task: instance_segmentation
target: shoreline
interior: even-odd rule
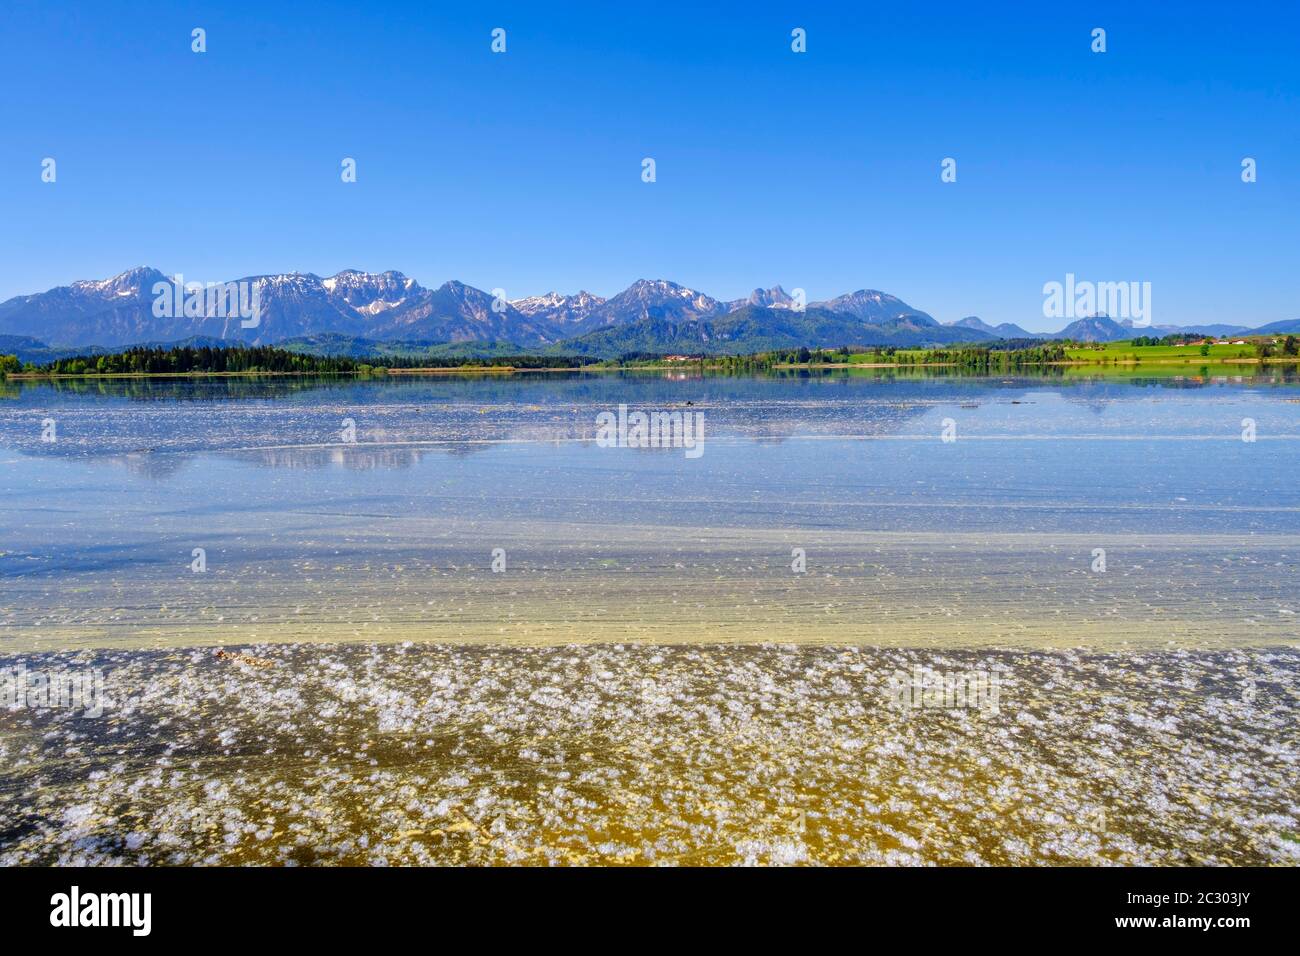
[[[632,371],[669,372],[697,368],[709,370],[728,369],[726,360],[708,359],[667,364],[606,366],[600,365],[530,368],[511,366],[469,366],[402,368],[387,368],[382,372],[188,372],[55,374],[45,373],[8,373],[0,381],[27,382],[114,379],[138,380],[151,379],[258,378],[349,378],[372,380],[405,376],[500,375],[562,373],[611,373]],[[966,368],[991,375],[1012,375],[1037,369],[1058,367],[1107,369],[1112,368],[1132,369],[1145,366],[1204,368],[1240,366],[1298,365],[1298,357],[1240,358],[1198,360],[1188,358],[1091,361],[1077,360],[1029,363],[1012,368],[966,366],[955,362],[876,363],[837,362],[833,363],[776,363],[751,369],[891,369],[906,371],[941,368]],[[735,372],[747,371],[742,367]]]

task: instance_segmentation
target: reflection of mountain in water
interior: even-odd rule
[[[155,481],[163,481],[180,472],[189,462],[189,456],[163,454],[159,455],[148,452],[139,452],[102,459],[111,464],[123,467],[133,475]]]
[[[297,470],[312,470],[330,467],[341,467],[347,470],[361,472],[381,469],[390,470],[410,468],[418,464],[425,455],[424,451],[407,448],[389,447],[363,447],[341,445],[337,447],[279,448],[233,452],[226,457],[267,468]]]
[[[237,401],[255,399],[280,399],[295,395],[354,387],[362,380],[351,377],[325,376],[267,376],[200,377],[186,378],[110,378],[56,379],[45,381],[23,381],[22,387],[29,390],[44,389],[68,398],[93,397],[136,401],[183,402]]]
[[[1095,376],[1074,368],[1067,379],[1062,366],[988,376],[975,370],[937,366],[889,368],[785,369],[746,373],[625,370],[618,372],[547,372],[543,373],[408,375],[369,378],[335,377],[240,377],[180,379],[68,379],[20,383],[20,404],[72,406],[93,398],[129,402],[228,402],[273,401],[278,404],[312,406],[325,402],[353,406],[399,403],[429,404],[452,403],[564,405],[632,401],[646,403],[756,400],[775,394],[788,395],[791,384],[813,391],[828,386],[847,386],[855,391],[888,389],[892,396],[903,399],[933,392],[936,388],[977,393],[1006,388],[1040,388],[1047,384],[1067,390],[1103,383],[1123,391],[1137,387],[1195,388],[1223,377],[1221,366],[1204,373],[1193,365],[1186,375],[1114,377],[1099,366]],[[1297,365],[1243,366],[1238,384],[1296,384],[1300,379]]]
[[[17,449],[26,455],[109,463],[151,480],[166,480],[196,456],[212,454],[261,467],[287,470],[340,468],[352,471],[411,469],[432,454],[461,458],[509,445],[595,446],[598,414],[616,411],[617,405],[584,404],[558,408],[554,405],[403,405],[352,410],[346,406],[306,409],[253,402],[215,415],[210,407],[195,415],[194,407],[152,411],[147,421],[126,420],[118,425],[66,411],[60,416],[61,433],[76,437],[50,444],[40,443],[28,427],[18,436]],[[704,416],[706,442],[719,439],[781,443],[793,435],[895,435],[945,399],[937,395],[909,401],[860,401],[837,388],[822,395],[797,395],[788,401],[767,393],[761,400],[682,403],[627,402],[630,410],[679,412]],[[338,423],[346,417],[355,421],[356,443],[339,441]],[[682,447],[619,449],[654,454],[681,454]]]
[[[397,470],[415,467],[434,449],[385,446],[339,445],[332,447],[309,447],[299,448],[285,447],[233,452],[225,456],[242,462],[275,469],[313,470],[338,466],[349,471]],[[443,453],[452,452],[452,446],[440,446],[437,451]]]
[[[230,380],[158,382],[103,380],[87,391],[24,386],[18,399],[0,404],[0,445],[35,458],[107,460],[149,479],[166,480],[195,455],[216,454],[272,469],[340,468],[355,471],[413,468],[430,454],[463,457],[509,444],[572,445],[595,442],[598,416],[626,404],[630,410],[701,413],[705,420],[705,440],[782,442],[793,436],[888,436],[917,431],[916,421],[942,407],[974,407],[1016,401],[1032,390],[1102,414],[1117,405],[1143,399],[1142,390],[1175,388],[1189,402],[1217,402],[1224,392],[1250,389],[1255,397],[1285,398],[1267,386],[1295,384],[1294,368],[1271,367],[1265,371],[1205,380],[1198,376],[1050,379],[1027,375],[984,377],[905,376],[897,370],[784,370],[778,375],[725,376],[640,373],[566,373],[477,378],[338,382],[306,389],[302,379],[274,394],[237,395]],[[142,403],[134,394],[110,396],[114,384],[123,388],[167,386]],[[51,417],[58,423],[58,443],[41,442],[42,422]],[[219,401],[167,401],[187,392],[226,397]],[[343,444],[340,430],[351,420],[357,444]],[[654,448],[647,453],[678,453],[680,449]]]

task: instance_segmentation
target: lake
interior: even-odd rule
[[[871,371],[746,377],[586,373],[309,383],[292,380],[113,380],[21,388],[0,406],[0,577],[5,583],[0,632],[11,649],[328,639],[577,640],[774,640],[887,643],[1222,646],[1287,640],[1294,632],[1294,587],[1300,560],[1300,387],[1282,374],[1203,381],[909,378]],[[698,458],[679,448],[598,447],[597,416],[621,405],[701,415],[705,439]],[[1242,419],[1254,420],[1256,441],[1242,441]],[[204,549],[206,572],[192,571],[194,549]],[[504,550],[504,573],[492,573],[493,550]],[[54,422],[56,442],[40,440],[46,420]],[[952,420],[956,440],[943,441],[944,419]]]
[[[962,375],[938,370],[795,370],[736,376],[675,372],[574,372],[345,379],[119,379],[0,385],[0,667],[104,672],[110,705],[96,721],[64,709],[0,708],[0,862],[628,862],[1129,862],[1296,862],[1300,390],[1295,368],[1179,374]],[[607,447],[598,423],[622,407],[703,422],[699,447]],[[979,700],[899,707],[898,674],[930,688],[961,674]]]

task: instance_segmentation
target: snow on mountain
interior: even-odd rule
[[[642,280],[635,282],[627,289],[607,301],[600,311],[605,315],[605,324],[626,324],[648,318],[671,319],[693,319],[725,313],[727,307],[707,295],[667,280]]]
[[[127,298],[135,297],[149,292],[155,282],[165,279],[157,270],[146,267],[136,267],[113,277],[102,280],[83,280],[72,283],[68,288],[72,294],[88,297]]]
[[[1007,322],[993,327],[972,315],[945,326],[893,295],[865,289],[808,305],[809,315],[795,312],[792,297],[780,286],[756,289],[746,298],[724,302],[672,281],[641,279],[608,300],[584,291],[569,296],[555,292],[505,302],[454,279],[432,290],[397,271],[371,273],[348,269],[326,278],[305,272],[248,276],[234,282],[256,293],[259,314],[253,323],[236,314],[224,315],[206,300],[195,309],[158,309],[154,286],[174,281],[154,268],[138,267],[103,280],[82,280],[38,294],[18,296],[0,304],[0,336],[30,337],[57,349],[98,346],[117,349],[134,344],[172,342],[198,337],[266,345],[292,338],[333,335],[378,341],[495,342],[534,348],[587,335],[638,327],[615,339],[637,350],[652,350],[660,329],[673,329],[674,341],[688,342],[725,334],[735,337],[735,344],[796,341],[802,335],[812,347],[829,335],[857,343],[953,342],[959,330],[974,339],[1048,337]],[[1054,336],[1107,341],[1140,333],[1157,335],[1181,330],[1170,325],[1138,330],[1100,315],[1074,322]],[[1242,326],[1191,327],[1239,330]]]
[[[894,296],[874,290],[860,290],[825,301],[813,304],[830,311],[850,314],[867,321],[876,321],[896,318],[907,315],[925,325],[938,325],[936,321],[927,314],[911,307],[902,300]]]
[[[509,303],[524,316],[562,328],[583,325],[606,303],[605,299],[585,291],[580,291],[573,295],[565,295],[555,292],[514,300]]]
[[[755,288],[747,298],[733,300],[727,303],[727,311],[735,311],[748,305],[779,309],[784,308],[792,308],[796,301],[778,284],[769,289]]]

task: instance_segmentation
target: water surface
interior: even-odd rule
[[[186,645],[288,640],[437,640],[514,642],[753,640],[911,645],[1223,647],[1294,642],[1300,536],[1300,392],[1293,373],[1138,378],[988,377],[862,371],[731,376],[580,373],[309,381],[297,379],[97,380],[9,388],[0,407],[0,639],[9,650]],[[703,414],[705,453],[690,459],[682,449],[598,448],[596,416],[619,406]],[[194,548],[206,552],[206,573],[192,571]],[[505,551],[505,573],[491,571],[494,548]],[[1242,441],[1245,419],[1254,422],[1256,441]],[[52,420],[58,441],[40,440]]]
[[[10,387],[0,402],[0,670],[104,672],[109,700],[98,720],[62,708],[0,708],[0,864],[767,863],[1294,864],[1299,858],[1296,588],[1300,540],[1300,390],[1288,370],[1260,376],[979,377],[863,371],[739,377],[594,373],[381,380],[111,380]],[[621,406],[705,415],[705,451],[599,447],[596,416]],[[998,707],[899,708],[890,687],[916,673],[997,677]]]

